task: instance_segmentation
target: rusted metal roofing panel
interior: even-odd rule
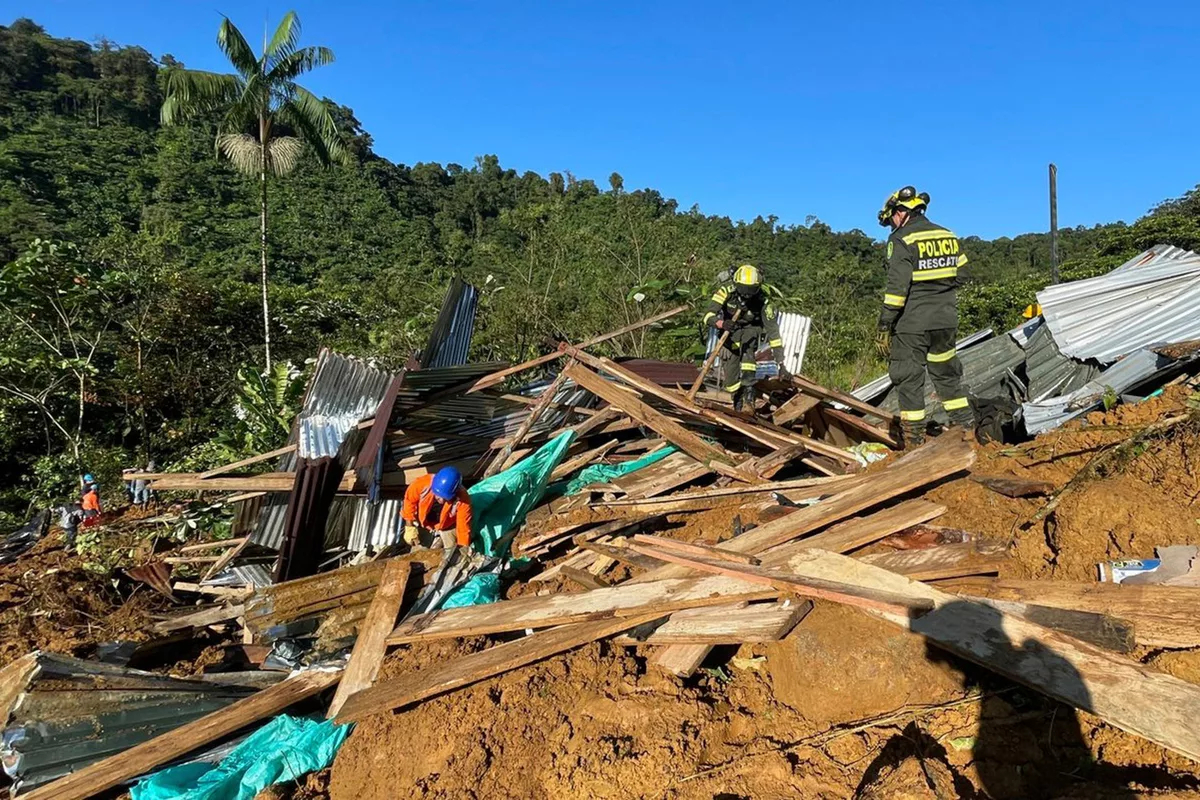
[[[695,364],[633,358],[616,360],[621,366],[647,380],[662,386],[672,386],[681,385],[689,388],[700,372]]]

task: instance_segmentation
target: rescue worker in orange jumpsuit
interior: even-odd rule
[[[465,547],[470,544],[472,513],[470,496],[463,485],[461,473],[455,467],[444,467],[433,475],[427,475],[417,479],[406,490],[401,512],[404,525],[403,540],[412,547],[421,544],[431,546],[433,542],[433,533],[437,533],[443,547],[450,549],[456,546]]]

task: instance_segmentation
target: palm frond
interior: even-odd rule
[[[249,79],[252,75],[261,71],[258,58],[253,51],[238,28],[226,17],[222,20],[217,39],[220,48],[225,54],[233,66],[244,79]]]
[[[161,110],[161,119],[164,125],[177,124],[197,115],[218,109],[237,101],[245,83],[235,75],[177,68],[168,70],[166,80],[166,98]]]
[[[260,174],[262,162],[262,148],[258,139],[248,134],[240,133],[229,133],[218,136],[218,146],[237,171],[243,174],[252,176]],[[272,138],[267,145],[267,171],[277,178],[290,172],[296,167],[303,152],[303,142],[296,137],[285,136]]]
[[[304,144],[299,138],[288,136],[279,136],[271,139],[268,146],[268,169],[274,176],[279,177],[291,172],[297,165],[302,154]]]
[[[227,157],[237,171],[246,175],[256,175],[260,173],[261,157],[261,148],[257,139],[247,134],[241,133],[226,133],[218,135],[217,140],[219,150]]]
[[[272,37],[265,47],[264,54],[266,61],[266,71],[270,71],[280,60],[295,52],[298,45],[301,30],[301,26],[299,18],[295,11],[289,11],[282,19]]]
[[[325,103],[307,90],[295,84],[291,84],[289,88],[290,97],[277,111],[279,118],[292,126],[313,149],[322,163],[344,162],[348,154],[331,115]]]
[[[268,73],[268,79],[272,81],[289,81],[318,67],[333,63],[335,59],[333,51],[325,47],[313,46],[297,50],[276,61]]]

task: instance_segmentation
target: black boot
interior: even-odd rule
[[[751,414],[755,413],[755,407],[756,393],[753,386],[743,386],[734,393],[733,400],[735,411]]]
[[[904,420],[900,423],[903,435],[903,450],[911,450],[921,446],[925,443],[926,423],[924,420],[914,421]]]

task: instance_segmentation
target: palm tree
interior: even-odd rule
[[[228,18],[223,18],[216,41],[237,74],[227,74],[174,68],[168,71],[166,97],[160,114],[164,126],[180,123],[202,114],[220,114],[216,138],[217,151],[225,155],[239,172],[258,177],[260,190],[260,246],[263,319],[266,371],[271,369],[270,331],[267,286],[267,176],[282,177],[296,167],[305,143],[310,147],[323,165],[346,160],[346,151],[326,104],[295,82],[299,76],[334,61],[334,53],[326,47],[298,47],[300,20],[293,10],[286,14],[268,42],[265,36],[262,55],[257,57],[240,31]],[[284,125],[293,135],[280,135],[275,130]]]

